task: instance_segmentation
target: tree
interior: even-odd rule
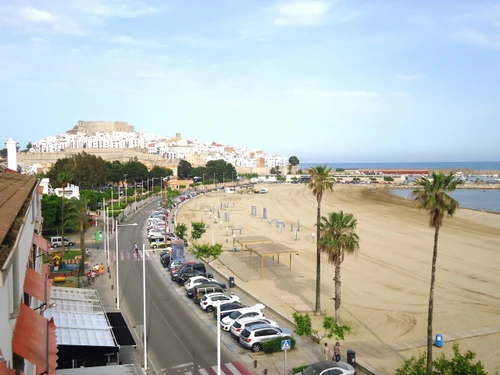
[[[27,142],[29,143],[27,144],[25,149],[21,151],[23,152],[27,152],[32,148],[32,144],[31,142]]]
[[[68,201],[68,213],[67,222],[73,227],[77,228],[79,232],[80,236],[81,251],[80,276],[84,275],[84,267],[86,254],[85,247],[85,234],[87,230],[90,226],[89,221],[90,216],[88,207],[90,202],[84,197],[80,197],[81,199],[73,198]]]
[[[336,339],[344,340],[345,334],[351,332],[351,327],[348,325],[339,325],[333,317],[328,315],[326,310],[323,315],[323,319],[322,326],[324,330],[323,334],[320,335],[318,330],[312,329],[312,321],[311,317],[308,313],[302,314],[296,312],[292,313],[296,328],[294,331],[297,335],[302,336],[312,336],[316,337],[319,343],[325,337],[331,339],[332,337],[336,337]]]
[[[317,202],[317,237],[316,282],[316,291],[315,312],[320,314],[321,310],[320,292],[321,288],[321,250],[319,245],[320,235],[321,209],[321,203],[324,192],[328,190],[333,191],[333,182],[330,178],[331,169],[324,166],[311,167],[308,171],[311,177],[311,179],[307,182],[306,186],[312,190],[313,195],[315,195]]]
[[[65,254],[65,243],[64,239],[65,235],[64,229],[65,225],[64,210],[64,201],[66,200],[65,195],[65,188],[66,188],[70,178],[68,173],[64,172],[61,172],[58,176],[58,183],[60,183],[62,188],[61,212],[61,226],[62,246],[61,244],[63,254]]]
[[[191,238],[195,241],[196,241],[201,238],[201,237],[206,231],[206,226],[203,220],[199,222],[191,222],[192,229],[191,234]]]
[[[464,182],[461,180],[457,180],[451,173],[446,176],[442,173],[433,172],[431,178],[421,177],[416,183],[418,187],[413,190],[412,194],[415,199],[415,203],[418,209],[427,211],[429,215],[429,226],[434,229],[434,238],[433,251],[428,309],[427,340],[427,349],[426,370],[428,374],[432,374],[432,331],[433,319],[434,293],[438,247],[439,231],[443,223],[445,213],[451,218],[459,207],[458,202],[446,193],[455,190],[457,186]]]
[[[487,375],[481,362],[472,363],[476,355],[474,352],[468,351],[463,355],[459,352],[459,343],[454,343],[452,347],[454,354],[453,359],[447,359],[444,353],[441,353],[440,357],[433,362],[435,370],[431,372],[434,375]],[[424,375],[428,373],[426,369],[426,354],[424,351],[418,358],[413,357],[405,361],[401,367],[396,370],[396,375]]]
[[[218,258],[222,253],[222,244],[217,243],[213,245],[205,244],[193,244],[191,252],[195,257],[197,259],[202,259],[208,263]]]
[[[288,173],[289,175],[291,172],[291,170],[294,166],[299,165],[300,161],[299,160],[296,156],[292,156],[289,158]]]
[[[341,264],[343,263],[345,255],[355,254],[359,248],[359,238],[356,232],[357,221],[352,214],[341,211],[338,213],[331,213],[326,217],[321,217],[321,222],[319,226],[321,235],[318,244],[322,252],[327,254],[328,262],[335,266],[335,273],[334,277],[335,287],[335,320],[339,322],[339,311],[341,303],[341,280],[340,276],[341,270]]]
[[[62,198],[54,194],[48,195],[46,194],[42,196],[41,204],[44,220],[44,229],[48,229],[55,228],[60,224],[60,216],[61,202]]]
[[[188,161],[184,160],[180,160],[180,161],[177,168],[177,174],[180,180],[181,179],[188,179],[188,176],[193,174],[192,173],[191,170],[192,170],[192,166]]]
[[[186,237],[188,229],[185,223],[178,223],[176,227],[175,228],[175,234],[179,239],[184,240],[186,239]]]

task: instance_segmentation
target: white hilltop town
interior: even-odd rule
[[[208,161],[221,159],[233,165],[239,173],[269,173],[270,169],[278,167],[283,171],[287,170],[289,163],[289,157],[267,153],[261,150],[257,150],[246,147],[238,148],[216,142],[207,142],[182,138],[181,133],[176,133],[174,138],[145,132],[136,132],[133,126],[121,121],[78,121],[77,125],[64,134],[46,137],[34,143],[27,153],[20,153],[19,158],[25,172],[37,173],[42,172],[51,167],[58,159],[71,156],[82,151],[102,157],[107,160],[119,160],[126,161],[136,158],[150,167],[155,165],[176,168],[180,160],[186,160],[194,167],[205,166]]]

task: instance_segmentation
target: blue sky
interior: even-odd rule
[[[500,160],[500,2],[496,1],[312,0],[198,0],[169,1],[165,0],[1,0],[0,8],[0,127],[4,142],[12,136],[23,148],[29,142],[68,131],[80,120],[125,120],[141,131],[171,136],[180,131],[185,138],[220,142],[238,147],[245,146],[288,156],[295,155],[303,162],[414,161],[457,161]]]

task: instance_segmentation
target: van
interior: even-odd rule
[[[227,291],[219,285],[206,283],[207,284],[201,284],[194,287],[193,294],[193,302],[198,303],[205,294],[214,293],[223,293]]]
[[[50,243],[52,248],[62,247],[62,237],[50,237]],[[74,246],[75,244],[74,242],[65,237],[64,240],[64,246]]]

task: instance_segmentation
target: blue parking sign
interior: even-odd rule
[[[281,350],[290,350],[291,348],[291,340],[289,339],[285,340],[282,340],[281,343]]]

